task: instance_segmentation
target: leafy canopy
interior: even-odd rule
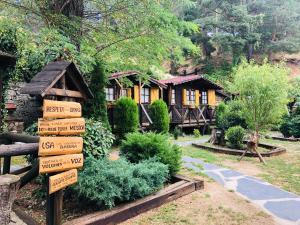
[[[261,65],[254,64],[254,62],[249,63],[243,62],[236,70],[234,74],[234,80],[230,90],[234,93],[238,93],[238,99],[240,100],[242,107],[242,112],[247,123],[249,129],[257,132],[268,127],[270,125],[278,122],[286,111],[286,106],[288,94],[288,82],[287,78],[288,72],[285,66],[281,64],[276,65],[272,65],[265,62]]]

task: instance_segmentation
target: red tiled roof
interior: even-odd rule
[[[179,76],[169,79],[165,80],[161,80],[158,82],[165,84],[171,84],[176,85],[184,83],[195,80],[201,79],[203,77],[199,75],[189,75],[187,76]]]

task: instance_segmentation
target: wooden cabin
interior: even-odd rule
[[[139,107],[140,119],[140,123],[141,127],[146,127],[150,125],[152,121],[149,115],[148,108],[151,103],[158,99],[163,99],[164,90],[168,87],[155,79],[147,77],[145,79],[139,72],[135,71],[125,71],[111,74],[109,78],[108,77],[109,82],[106,88],[106,97],[108,108],[108,115],[109,121],[112,126],[114,125],[113,117],[114,113],[114,107],[116,100],[124,96],[129,97],[135,100]]]
[[[170,117],[171,125],[175,126],[184,127],[197,127],[209,125],[214,123],[215,111],[215,106],[227,97],[229,97],[223,92],[223,88],[215,83],[199,75],[189,75],[185,76],[177,76],[173,78],[165,80],[160,80],[160,82],[168,86],[164,91],[163,97],[164,101],[168,103],[169,109],[169,113]]]

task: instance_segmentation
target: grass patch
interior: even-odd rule
[[[11,165],[22,165],[27,163],[27,162],[25,158],[25,156],[13,156],[11,159]]]

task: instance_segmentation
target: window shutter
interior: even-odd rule
[[[157,100],[159,99],[159,88],[155,87],[153,87],[152,86],[150,95],[151,103],[152,103]]]
[[[187,105],[186,93],[186,89],[182,89],[182,105]]]
[[[132,96],[131,92],[131,88],[128,88],[127,91],[127,97],[131,98]]]
[[[139,96],[140,98],[139,91],[139,86],[135,85],[134,88],[134,99],[136,103],[139,103]]]
[[[216,99],[215,90],[211,89],[212,90],[208,90],[208,105],[213,106],[217,105],[216,104]]]
[[[199,105],[199,101],[200,97],[199,90],[195,90],[195,106],[198,107]]]

